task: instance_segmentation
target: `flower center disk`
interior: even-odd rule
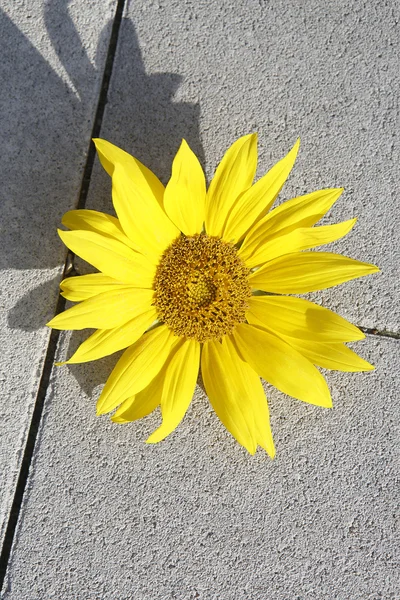
[[[245,313],[248,308],[248,301],[251,295],[251,290],[248,280],[250,272],[239,256],[234,246],[216,237],[209,237],[203,233],[189,237],[181,236],[174,241],[163,254],[157,268],[154,284],[155,296],[154,302],[160,320],[169,325],[175,335],[195,339],[201,343],[216,339],[220,339],[233,331],[236,325],[245,321]]]

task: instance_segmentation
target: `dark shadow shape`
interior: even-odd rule
[[[174,102],[173,98],[182,81],[182,75],[170,73],[160,73],[150,74],[146,73],[135,28],[130,20],[123,19],[118,47],[117,60],[113,71],[112,88],[108,96],[107,116],[101,134],[105,138],[128,151],[138,158],[148,167],[166,184],[170,176],[172,161],[182,139],[185,138],[204,166],[204,154],[200,139],[199,125],[200,109],[198,104]],[[109,186],[105,189],[106,201],[110,204]]]
[[[2,57],[0,64],[0,79],[8,84],[0,87],[0,112],[3,116],[5,139],[3,151],[2,185],[0,189],[0,202],[2,210],[0,268],[17,269],[54,268],[65,261],[66,251],[56,233],[63,213],[79,203],[77,194],[89,143],[89,130],[86,139],[73,144],[80,134],[82,120],[93,119],[93,88],[102,76],[91,64],[78,33],[68,13],[69,0],[49,0],[45,6],[45,20],[50,40],[79,94],[79,99],[1,9],[0,12],[0,34]],[[182,76],[170,73],[146,74],[135,30],[131,21],[123,19],[107,112],[107,124],[100,134],[136,155],[165,182],[169,177],[172,159],[182,138],[186,139],[202,161],[203,155],[199,134],[199,105],[172,102]],[[49,284],[41,284],[16,303],[9,316],[9,327],[30,331],[43,327],[43,307],[54,307],[54,291]],[[96,204],[87,207],[112,212],[108,175],[102,174],[95,180]],[[104,54],[104,44],[108,44],[111,24],[107,23],[101,35],[98,50]]]
[[[77,380],[82,391],[89,397],[91,397],[94,389],[105,384],[110,374],[121,355],[124,351],[119,351],[111,355],[95,361],[61,366],[56,368],[65,369],[69,369],[74,378]],[[73,331],[68,346],[68,356],[59,356],[56,360],[64,360],[72,356],[81,343],[87,339],[92,334],[94,330],[86,330],[82,331]],[[99,392],[94,400],[97,401]],[[95,405],[92,409],[95,410]]]
[[[98,82],[99,74],[92,66],[81,43],[75,50],[75,64],[65,56],[74,29],[68,14],[69,0],[59,0],[46,3],[45,11],[50,40],[79,92],[79,99],[4,12],[0,11],[0,36],[1,44],[0,79],[0,109],[3,139],[2,154],[2,184],[0,188],[0,201],[2,208],[2,252],[0,256],[0,267],[17,269],[52,268],[63,263],[65,253],[55,231],[63,211],[76,204],[81,175],[80,168],[84,163],[90,132],[85,140],[81,139],[81,124],[92,118],[93,88]],[[65,22],[70,23],[67,31],[60,25]]]
[[[84,83],[87,78],[93,79],[96,75],[98,68],[94,68],[90,61],[85,48],[77,31],[68,11],[68,6],[72,0],[47,0],[44,9],[44,19],[49,39],[61,62],[68,74],[78,93],[83,87]],[[109,23],[102,32],[106,36],[100,37],[98,48],[104,47],[108,46],[110,30]],[[101,61],[97,60],[96,62],[97,66]]]
[[[13,329],[18,329],[26,331],[34,331],[41,327],[54,316],[54,307],[57,303],[59,275],[42,283],[20,299],[8,313],[8,325]],[[43,298],[48,298],[49,302],[43,304]]]

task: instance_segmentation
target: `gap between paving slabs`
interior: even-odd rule
[[[0,594],[2,590],[13,543],[28,477],[42,415],[46,394],[53,366],[60,333],[58,330],[52,329],[50,336],[30,425],[13,500],[11,507],[0,556]],[[91,134],[91,138],[99,137],[105,108],[107,101],[108,91],[118,42],[118,38],[125,4],[125,0],[118,0],[111,32],[98,103],[96,110]],[[81,209],[85,207],[96,153],[94,143],[90,141],[76,209]],[[74,254],[68,251],[64,265],[62,279],[75,274],[74,261]],[[66,301],[60,294],[55,309],[55,314],[62,312],[65,308]]]

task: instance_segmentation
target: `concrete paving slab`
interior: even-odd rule
[[[40,600],[44,598],[122,600],[176,599],[181,600],[284,600],[307,597],[311,600],[398,600],[398,561],[396,523],[399,500],[399,380],[400,342],[370,335],[357,349],[377,367],[375,372],[360,374],[327,373],[335,407],[330,411],[295,401],[267,387],[278,457],[272,462],[262,450],[252,458],[224,431],[199,387],[185,420],[165,442],[149,447],[143,442],[160,421],[158,413],[129,426],[112,424],[107,417],[95,418],[95,398],[115,359],[55,369],[48,393],[36,451],[4,588],[3,600]],[[70,342],[65,334],[58,352],[62,359]]]
[[[0,135],[2,142],[2,167],[0,197],[1,212],[0,293],[1,297],[0,372],[1,390],[0,413],[0,545],[3,536],[20,466],[49,336],[44,324],[54,313],[61,269],[65,258],[65,251],[59,243],[56,228],[64,211],[76,205],[101,83],[116,2],[112,0],[94,0],[86,4],[66,0],[36,1],[8,1],[0,3],[0,40],[1,50],[0,73]]]
[[[136,425],[118,426],[94,416],[96,398],[116,359],[54,370],[3,595],[5,600],[54,598],[164,599],[285,600],[292,598],[355,600],[397,599],[395,530],[398,501],[398,410],[395,402],[398,391],[399,341],[369,336],[363,346],[365,357],[379,367],[374,374],[328,374],[336,409],[328,411],[303,405],[268,389],[278,456],[273,463],[261,452],[252,458],[234,442],[218,422],[200,389],[181,427],[165,443],[149,448],[143,442],[159,421],[157,414]],[[348,188],[342,203],[331,212],[335,220],[361,216],[354,235],[337,247],[355,257],[380,264],[383,274],[315,297],[362,326],[398,330],[396,271],[398,260],[398,218],[394,191],[398,176],[398,8],[394,2],[362,4],[342,1],[327,6],[320,0],[307,3],[222,2],[157,0],[127,5],[102,135],[136,155],[166,181],[179,140],[184,136],[203,161],[209,178],[224,149],[239,135],[256,130],[260,133],[260,175],[286,152],[300,133],[303,149],[282,199],[334,184]],[[86,207],[111,211],[109,178],[96,167]],[[61,198],[76,174],[76,165],[65,171],[68,176],[51,187],[57,168],[44,187]],[[84,335],[63,335],[58,357],[63,359]],[[36,243],[29,268],[34,269],[43,244]],[[59,151],[53,139],[47,159],[50,165]],[[54,233],[60,214],[50,213],[48,223]],[[59,261],[53,260],[47,278],[55,277]],[[64,118],[62,131],[70,130],[76,120]],[[48,224],[42,207],[40,232]],[[26,320],[28,302],[18,313]],[[64,87],[74,94],[69,80]]]
[[[259,131],[260,175],[287,152],[300,135],[302,144],[298,161],[281,196],[281,200],[325,187],[344,186],[346,190],[326,221],[335,222],[358,216],[359,220],[351,234],[330,249],[380,266],[382,273],[313,296],[361,326],[399,332],[400,310],[398,281],[400,214],[398,209],[397,190],[400,175],[399,112],[400,72],[398,68],[399,27],[399,5],[396,1],[360,3],[355,0],[343,0],[328,4],[320,0],[304,3],[249,0],[232,3],[225,0],[221,2],[164,0],[144,3],[129,2],[121,31],[118,58],[101,135],[136,155],[165,181],[169,178],[171,162],[183,136],[203,160],[209,178],[223,152],[238,136],[251,131]],[[110,186],[107,176],[97,168],[87,206],[110,212]]]

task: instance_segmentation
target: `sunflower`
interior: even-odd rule
[[[324,189],[292,199],[270,210],[295,162],[300,141],[257,182],[253,183],[257,162],[257,135],[251,134],[239,138],[225,153],[207,190],[202,166],[184,139],[173,161],[171,178],[165,188],[156,176],[135,158],[104,139],[94,140],[101,163],[112,179],[112,198],[117,217],[91,210],[68,211],[61,221],[70,231],[58,230],[66,247],[99,270],[92,274],[67,278],[60,285],[64,298],[78,303],[53,319],[47,325],[60,330],[97,329],[64,364],[92,361],[126,348],[106,382],[97,404],[97,415],[116,410],[111,419],[119,424],[134,421],[161,407],[162,423],[148,438],[147,443],[160,442],[178,426],[190,405],[200,368],[206,392],[219,419],[241,445],[253,455],[259,445],[273,458],[275,452],[266,400],[260,376],[284,393],[305,402],[324,407],[332,406],[330,391],[318,367],[344,371],[367,371],[374,368],[344,344],[365,338],[362,331],[338,315],[310,301],[293,296],[327,288],[380,270],[376,267],[338,254],[308,250],[339,239],[351,230],[357,219],[314,227],[339,197],[344,189]]]

